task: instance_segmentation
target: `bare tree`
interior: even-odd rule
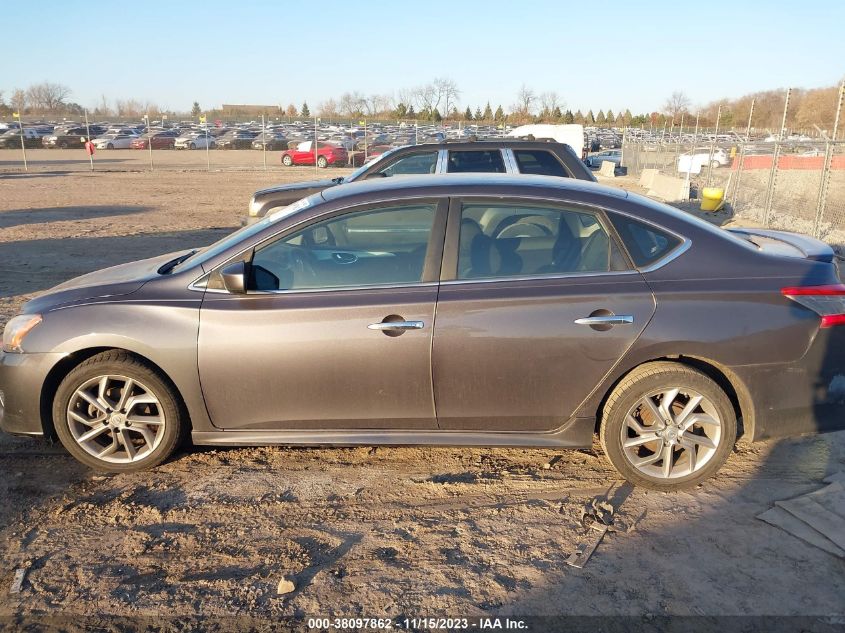
[[[517,102],[511,106],[512,113],[518,119],[523,120],[531,116],[535,108],[536,96],[532,89],[523,84],[517,94]]]
[[[691,102],[684,92],[680,91],[674,91],[666,101],[664,105],[664,110],[667,115],[678,119],[682,113],[688,112]]]
[[[66,99],[72,93],[69,87],[60,84],[45,81],[31,86],[27,91],[27,99],[32,107],[39,110],[48,111],[53,111],[57,110],[64,105]]]
[[[14,90],[10,99],[10,106],[17,112],[22,113],[27,106],[27,96],[25,91],[19,88]]]
[[[444,77],[434,79],[433,85],[438,94],[438,104],[441,100],[444,104],[444,111],[450,113],[455,107],[461,93],[453,79]]]
[[[347,92],[341,95],[339,102],[339,110],[342,115],[350,117],[357,117],[364,114],[365,100],[362,94],[356,91],[351,93]]]
[[[564,104],[561,102],[557,93],[553,91],[549,92],[544,92],[539,95],[539,99],[541,110],[541,116],[546,117],[550,116],[557,108],[562,108]]]
[[[413,89],[414,100],[421,110],[429,111],[430,112],[437,108],[440,105],[441,97],[440,93],[434,85],[430,83]]]
[[[337,104],[335,100],[331,98],[327,100],[322,102],[318,105],[318,113],[320,117],[331,118],[336,118],[338,115],[338,109]]]

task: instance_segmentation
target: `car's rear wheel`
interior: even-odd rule
[[[191,142],[189,147],[191,150],[195,150],[196,148],[196,144]]]
[[[328,162],[325,156],[319,156],[317,160],[317,166],[320,168],[325,168],[328,166]]]
[[[186,424],[175,389],[160,373],[143,361],[125,352],[114,350],[95,355],[72,370],[60,384],[53,402],[53,421],[56,432],[63,445],[75,458],[96,470],[114,472],[124,472],[140,470],[158,465],[170,456],[182,440]]]
[[[282,161],[283,165],[288,166],[292,166],[293,162],[292,157],[289,155],[284,155],[282,159]]]
[[[607,400],[600,429],[600,440],[606,456],[619,473],[633,484],[663,491],[675,491],[695,486],[714,474],[724,464],[736,440],[737,424],[733,407],[726,393],[704,373],[682,364],[670,362],[652,362],[636,368],[617,385]]]
[[[107,145],[107,149],[109,150],[113,150],[114,148],[113,144],[112,143],[108,143]]]
[[[720,166],[720,165],[719,161],[715,160],[712,160],[710,164],[713,169],[719,168]]]

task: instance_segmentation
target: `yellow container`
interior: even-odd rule
[[[702,189],[702,199],[700,207],[702,211],[717,211],[721,209],[724,204],[724,194],[725,192],[723,188],[716,188],[710,187]]]

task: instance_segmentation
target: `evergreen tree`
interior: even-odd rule
[[[501,105],[499,105],[496,110],[495,112],[494,119],[496,121],[503,121],[504,119],[504,113]]]
[[[571,110],[568,109],[565,113],[563,119],[565,124],[571,124],[575,122],[575,117]]]
[[[430,119],[435,122],[441,122],[442,120],[442,116],[437,108],[435,108],[431,114]]]
[[[473,118],[477,121],[483,120],[483,116],[480,107],[477,107]]]
[[[584,124],[585,120],[584,116],[580,110],[579,110],[575,113],[574,117],[574,121],[575,123]]]
[[[589,125],[594,124],[595,122],[595,117],[592,110],[590,109],[587,114],[585,118],[585,122]]]
[[[470,121],[473,120],[473,117],[471,109],[468,105],[464,113],[464,120]]]
[[[609,123],[614,123],[616,118],[616,114],[615,116],[611,109],[608,109],[607,113],[606,114],[606,121]]]
[[[623,121],[625,125],[630,125],[632,121],[633,117],[632,112],[628,109],[626,109],[623,116]]]
[[[302,117],[310,117],[310,111],[308,107],[307,102],[303,102],[303,104],[300,112]]]
[[[488,101],[485,108],[483,115],[483,120],[488,121],[493,120],[493,112],[490,105],[489,101]]]
[[[396,107],[395,112],[395,118],[402,119],[406,117],[408,113],[407,106],[406,108],[405,104],[400,102]]]
[[[563,116],[559,106],[556,106],[552,112],[552,116],[554,120],[560,120]]]
[[[416,117],[416,113],[413,104],[411,104],[407,110],[407,114],[408,118],[414,118]]]
[[[196,100],[193,104],[191,112],[192,118],[198,118],[202,111],[200,106],[198,102]]]
[[[601,110],[599,110],[598,114],[595,119],[595,122],[600,125],[604,124],[606,122],[606,118],[605,113]]]

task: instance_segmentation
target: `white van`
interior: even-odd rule
[[[568,144],[583,160],[587,156],[586,139],[583,125],[577,124],[531,124],[516,127],[507,134],[508,137],[521,137],[532,136],[536,139],[552,139],[558,142]]]

